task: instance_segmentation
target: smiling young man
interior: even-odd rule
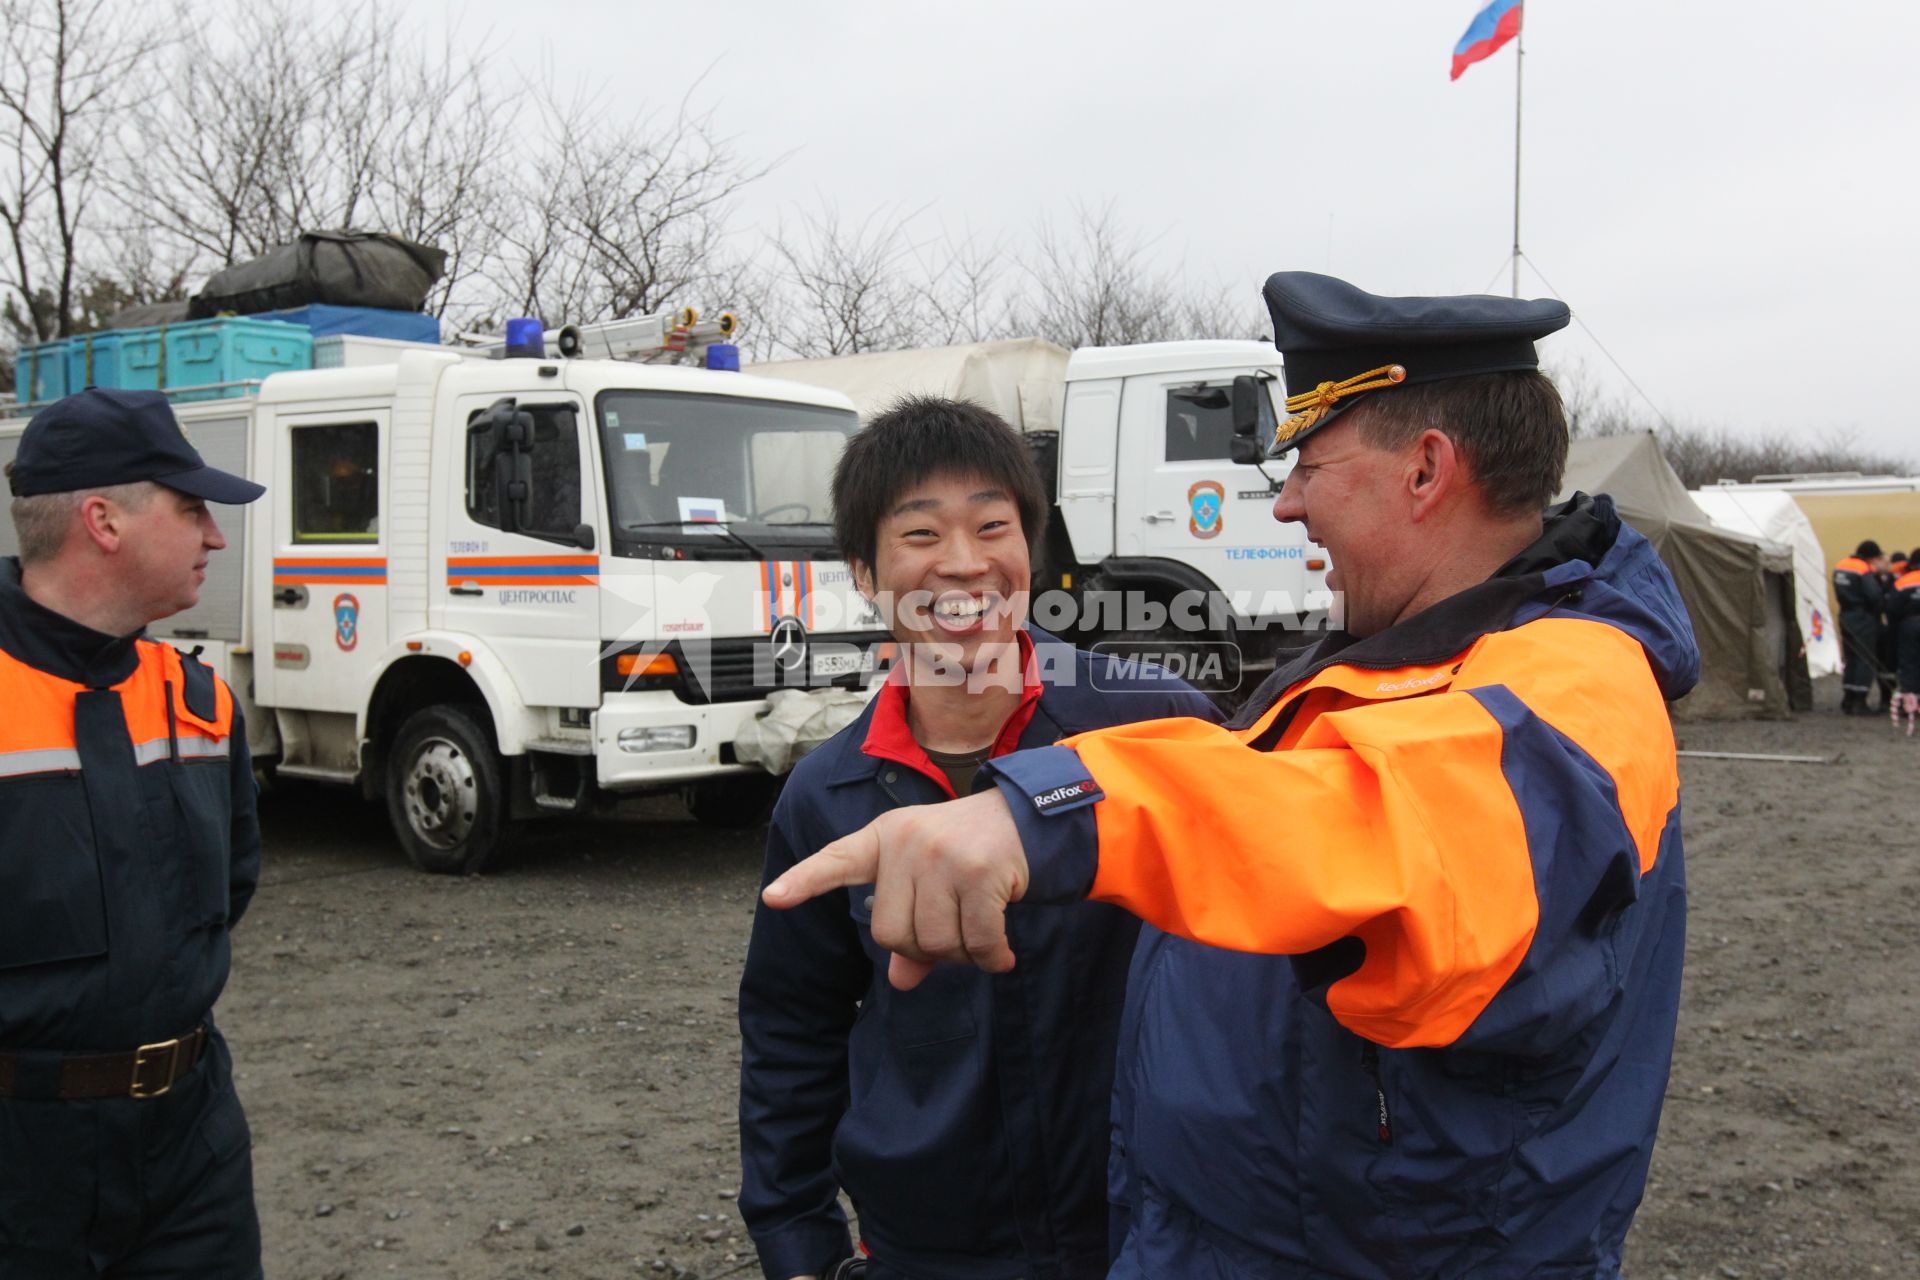
[[[854,1202],[871,1277],[996,1280],[1041,1276],[1064,1280],[1105,1275],[1109,1259],[1106,1165],[1114,1040],[1137,923],[1117,909],[1089,902],[1021,913],[1009,924],[1024,948],[1017,973],[946,970],[911,993],[893,990],[869,928],[871,886],[856,886],[792,912],[758,911],[742,981],[741,1206],[768,1280],[823,1275],[853,1254],[839,1192]],[[1094,728],[1165,716],[1215,716],[1208,700],[1157,669],[1110,663],[1025,625],[1032,549],[1043,533],[1047,502],[1023,440],[992,412],[964,402],[912,398],[876,418],[845,450],[833,488],[837,540],[860,589],[883,611],[902,656],[863,716],[797,765],[772,818],[765,871],[769,882],[815,849],[893,809],[965,796],[986,760]]]
[[[1129,1222],[1114,1277],[1611,1280],[1644,1189],[1674,1045],[1687,915],[1677,764],[1666,704],[1696,683],[1700,659],[1678,590],[1654,551],[1600,495],[1553,505],[1567,453],[1567,422],[1533,344],[1569,322],[1564,303],[1487,297],[1381,298],[1325,276],[1290,271],[1269,278],[1265,291],[1292,394],[1275,449],[1300,453],[1273,511],[1327,546],[1346,605],[1345,625],[1280,667],[1225,727],[1178,720],[1103,730],[989,762],[992,789],[946,804],[886,815],[768,886],[764,900],[784,908],[851,881],[876,881],[871,927],[902,987],[946,973],[929,961],[969,961],[996,973],[1025,962],[1005,903],[1113,902],[1147,920],[1132,974],[1116,1072],[1115,1154]]]
[[[145,626],[196,604],[210,556],[226,546],[208,503],[251,503],[262,487],[204,465],[160,393],[90,389],[45,408],[27,426],[9,472],[20,555],[0,565],[0,918],[0,1275],[12,1280],[69,1280],[104,1275],[250,1280],[262,1274],[247,1125],[233,1087],[229,1054],[210,1014],[229,972],[231,934],[257,884],[260,843],[244,724],[231,689],[195,657],[144,637]]]

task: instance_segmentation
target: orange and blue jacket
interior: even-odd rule
[[[1885,602],[1885,588],[1879,576],[1868,562],[1856,556],[1849,556],[1837,561],[1832,572],[1832,584],[1837,604],[1842,615],[1866,616],[1876,621],[1882,612]]]
[[[230,689],[199,660],[141,637],[108,637],[37,604],[21,589],[17,560],[0,560],[0,832],[0,1049],[23,1055],[18,1071],[58,1070],[60,1054],[125,1051],[180,1035],[206,1019],[230,971],[229,930],[244,911],[257,883],[260,847],[253,780],[242,719]]]
[[[1364,640],[1333,633],[1274,675],[1228,727],[1175,719],[1094,732],[985,766],[1012,806],[1030,862],[1029,902],[1087,898],[1121,905],[1147,922],[1133,967],[1118,1054],[1110,1193],[1131,1218],[1115,1276],[1612,1276],[1644,1186],[1673,1046],[1684,944],[1685,890],[1675,749],[1665,704],[1698,680],[1698,650],[1675,584],[1647,541],[1619,520],[1608,497],[1581,497],[1550,512],[1542,540],[1486,582]]]
[[[1920,569],[1910,569],[1896,578],[1886,596],[1886,614],[1888,625],[1894,632],[1895,655],[1900,691],[1908,693],[1920,693]]]

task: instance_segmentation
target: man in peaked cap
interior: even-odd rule
[[[204,464],[161,394],[91,389],[48,406],[28,424],[9,472],[20,554],[0,568],[0,858],[0,1274],[14,1280],[137,1276],[249,1280],[262,1274],[248,1129],[232,1084],[230,1056],[210,1014],[230,969],[230,936],[257,884],[260,846],[244,721],[232,690],[196,657],[145,638],[146,625],[195,604],[210,555],[226,545],[207,504],[251,502],[263,488]]]
[[[1647,1175],[1676,1023],[1686,911],[1675,750],[1665,706],[1697,680],[1699,658],[1677,590],[1649,544],[1619,519],[1609,498],[1581,496],[1549,509],[1565,463],[1566,427],[1556,392],[1537,369],[1532,343],[1567,323],[1564,305],[1484,297],[1384,299],[1324,276],[1282,272],[1265,286],[1292,393],[1274,449],[1299,455],[1273,508],[1277,520],[1303,522],[1336,564],[1345,622],[1274,674],[1226,727],[1174,719],[1096,731],[989,762],[990,788],[964,799],[885,815],[767,886],[768,905],[785,907],[837,885],[875,883],[871,927],[904,987],[941,961],[1008,970],[1007,905],[1089,898],[1119,904],[1149,923],[1135,957],[1117,1065],[1111,1188],[1129,1223],[1115,1276],[1613,1277]]]

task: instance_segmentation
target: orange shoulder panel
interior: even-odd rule
[[[141,661],[132,674],[113,688],[120,694],[130,740],[134,745],[168,738],[170,729],[167,711],[167,685],[171,683],[174,703],[173,733],[219,739],[232,732],[233,694],[224,681],[215,677],[216,715],[212,721],[201,720],[186,707],[180,655],[170,646],[141,640],[136,648]],[[8,709],[0,719],[0,752],[75,748],[74,699],[86,686],[51,675],[0,652],[0,705]]]
[[[1327,1006],[1345,1026],[1378,1043],[1396,1047],[1448,1045],[1467,1029],[1525,958],[1539,918],[1523,814],[1503,768],[1504,730],[1469,690],[1501,685],[1593,759],[1610,777],[1643,870],[1651,866],[1679,791],[1676,759],[1664,702],[1638,643],[1615,628],[1583,619],[1548,619],[1483,638],[1452,667],[1320,675],[1278,752],[1251,750],[1261,726],[1235,732],[1187,719],[1110,728],[1068,739],[1106,794],[1095,811],[1101,851],[1091,897],[1116,903],[1168,932],[1224,948],[1274,954],[1304,954],[1352,935],[1367,944],[1361,969],[1329,988]]]
[[[1843,571],[1861,574],[1871,572],[1871,567],[1867,562],[1856,557],[1846,557],[1837,562],[1834,567],[1835,572]]]
[[[1502,729],[1468,694],[1449,692],[1329,712],[1315,721],[1314,738],[1330,744],[1269,753],[1251,750],[1241,736],[1198,721],[1164,721],[1109,729],[1068,740],[1107,795],[1096,808],[1101,854],[1091,897],[1120,904],[1160,928],[1210,945],[1269,954],[1302,954],[1354,935],[1367,945],[1362,968],[1329,989],[1328,1007],[1349,1029],[1386,1046],[1446,1045],[1463,1033],[1525,957],[1539,916],[1522,815],[1501,771]]]
[[[1679,779],[1671,719],[1640,644],[1615,627],[1586,619],[1545,618],[1526,626],[1488,636],[1458,681],[1466,687],[1499,683],[1513,689],[1539,718],[1560,732],[1591,756],[1613,781],[1621,813],[1634,840],[1643,874],[1653,866],[1666,823],[1679,797]]]
[[[75,748],[76,742],[74,728],[74,698],[85,686],[47,674],[0,650],[0,706],[6,709],[0,717],[0,753]]]
[[[1912,570],[1903,574],[1895,582],[1893,587],[1897,590],[1905,590],[1920,586],[1920,570]]]

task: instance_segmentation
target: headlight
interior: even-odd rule
[[[696,725],[673,725],[626,729],[619,732],[616,743],[621,751],[635,754],[665,751],[679,751],[692,749],[697,739]]]

